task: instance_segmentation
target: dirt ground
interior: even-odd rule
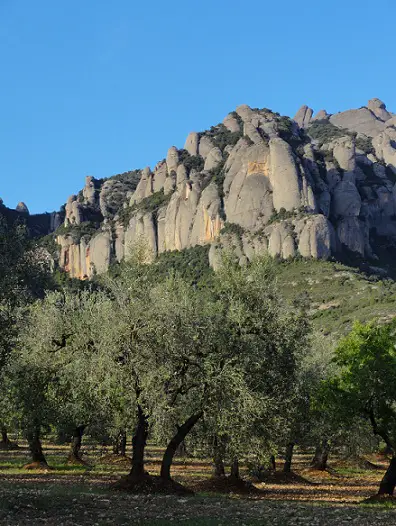
[[[396,526],[396,507],[388,505],[366,505],[361,502],[376,492],[386,464],[386,460],[370,457],[373,466],[343,462],[334,457],[330,463],[330,472],[313,472],[308,469],[310,455],[297,454],[294,466],[295,475],[288,480],[281,475],[269,476],[266,482],[256,483],[254,491],[241,493],[237,490],[213,485],[211,478],[211,466],[207,460],[178,457],[173,472],[174,478],[195,491],[195,496],[133,495],[114,490],[113,485],[129,469],[128,461],[115,461],[106,449],[92,446],[85,449],[86,466],[70,466],[66,464],[67,449],[59,446],[51,446],[47,444],[46,449],[49,463],[53,469],[47,472],[27,472],[20,468],[28,461],[27,449],[0,453],[0,526],[57,525],[116,525],[145,524],[150,525],[173,524],[209,525],[254,524],[266,526],[311,525],[329,526],[356,525],[378,525]],[[148,451],[147,468],[150,473],[158,473],[161,450],[152,446]]]

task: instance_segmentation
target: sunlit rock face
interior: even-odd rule
[[[297,256],[326,259],[346,249],[363,257],[375,257],[375,242],[372,236],[373,231],[396,242],[396,118],[379,99],[371,99],[366,106],[331,115],[321,109],[316,115],[306,104],[299,109],[293,120],[266,109],[255,109],[243,104],[225,117],[222,123],[205,132],[190,132],[182,149],[172,146],[153,170],[148,167],[138,172],[129,172],[136,178],[133,187],[124,179],[111,178],[100,184],[92,177],[87,177],[81,196],[70,196],[65,207],[65,225],[71,230],[56,237],[60,246],[60,264],[72,277],[89,278],[96,273],[105,272],[112,261],[129,258],[137,244],[145,246],[150,261],[163,252],[210,244],[210,262],[215,266],[222,249],[232,249],[242,264],[263,253],[286,259]],[[83,229],[95,212],[96,228],[76,240],[72,230]]]

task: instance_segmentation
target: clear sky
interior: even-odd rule
[[[165,156],[169,146],[183,147],[188,132],[203,130],[219,122],[239,104],[246,103],[254,107],[267,107],[292,117],[303,103],[332,112],[365,105],[369,98],[378,97],[385,101],[389,110],[396,112],[396,0],[185,0],[181,1],[147,0],[0,0],[0,195],[8,207],[15,207],[18,201],[24,201],[33,213],[58,209],[68,196],[82,188],[85,175],[103,177],[148,165],[152,167]]]

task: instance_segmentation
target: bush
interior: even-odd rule
[[[124,227],[127,227],[132,216],[135,212],[140,211],[147,213],[151,212],[156,214],[161,207],[167,205],[171,197],[171,194],[165,195],[163,188],[161,190],[152,194],[152,195],[145,198],[140,202],[131,206],[123,208],[119,211],[119,218]]]
[[[79,244],[83,236],[87,241],[93,237],[97,233],[99,225],[97,223],[90,221],[86,221],[76,225],[70,225],[66,226],[62,225],[55,231],[55,235],[71,236],[75,244]]]
[[[204,135],[210,138],[215,146],[219,148],[222,152],[227,145],[234,146],[243,135],[242,131],[232,132],[221,123],[216,126],[210,128],[210,130],[205,132]]]
[[[161,281],[173,272],[177,272],[187,281],[193,286],[200,288],[210,287],[213,271],[209,265],[209,253],[210,245],[198,246],[200,245],[178,251],[167,251],[158,255],[154,262],[149,265],[150,273],[157,282]],[[111,277],[117,277],[124,267],[128,266],[128,262],[124,261],[120,263],[113,263],[109,270]]]
[[[271,216],[268,221],[268,225],[279,221],[289,219],[294,217],[297,215],[297,211],[295,210],[290,211],[286,211],[286,209],[282,207],[278,212],[275,211]]]
[[[221,234],[237,235],[238,239],[242,239],[243,234],[245,233],[245,229],[240,225],[234,223],[226,222],[225,223],[221,231]]]
[[[311,124],[307,130],[308,136],[322,144],[330,142],[335,139],[347,136],[354,137],[356,136],[356,133],[351,132],[347,130],[337,127],[328,121],[326,120],[319,120]]]
[[[357,137],[355,141],[356,147],[358,149],[363,151],[366,155],[375,153],[372,143],[372,139],[368,137]]]

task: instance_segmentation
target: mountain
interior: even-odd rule
[[[331,115],[323,109],[314,116],[312,109],[304,105],[292,120],[268,109],[254,109],[244,104],[224,118],[223,122],[204,132],[193,132],[188,135],[183,150],[172,146],[153,170],[146,168],[117,175],[103,181],[88,176],[82,191],[76,196],[71,196],[54,222],[65,221],[54,233],[59,249],[59,265],[73,277],[87,278],[107,270],[111,262],[126,259],[136,243],[145,243],[152,258],[166,251],[180,250],[198,245],[210,244],[209,257],[212,266],[216,267],[220,251],[225,247],[232,249],[242,263],[261,253],[267,252],[282,259],[301,257],[328,260],[333,258],[370,267],[380,274],[392,274],[396,237],[396,118],[379,99],[371,99],[366,106]]]

